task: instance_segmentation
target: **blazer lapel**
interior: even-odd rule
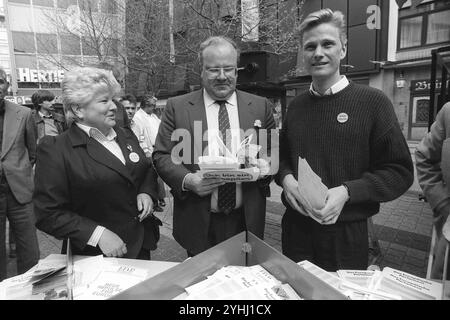
[[[190,105],[189,112],[190,121],[189,122],[191,125],[191,135],[193,132],[192,140],[193,138],[194,151],[192,157],[194,163],[198,163],[198,157],[203,155],[203,151],[207,149],[208,143],[202,139],[204,134],[208,129],[207,119],[203,96],[203,90],[198,90],[192,99],[188,101]],[[198,125],[200,120],[201,126]],[[194,123],[197,122],[197,125]]]
[[[92,159],[101,164],[115,171],[129,181],[134,184],[134,180],[131,176],[127,168],[119,159],[93,138],[89,138],[76,124],[73,124],[69,130],[69,135],[72,141],[73,146],[82,145],[86,144],[86,149],[88,154]],[[124,156],[126,159],[127,154],[124,152]],[[123,150],[121,146],[122,152]]]
[[[22,116],[20,108],[16,108],[9,103],[9,102],[5,100],[5,109],[3,130],[2,143],[2,149],[1,158],[3,159],[6,155],[10,149],[13,144],[20,126],[21,120],[22,120]]]
[[[117,137],[117,141],[121,149],[124,156],[126,165],[125,164],[126,169],[132,180],[133,184],[137,185],[137,178],[135,174],[135,169],[134,171],[135,165],[130,161],[129,156],[131,152],[139,153],[135,150],[136,146],[133,149],[133,146],[129,142],[126,135],[119,127],[117,130],[116,128]],[[131,146],[132,150],[128,150],[128,145]],[[142,157],[139,161],[143,161]]]
[[[240,124],[240,128],[245,132],[250,129],[254,129],[254,125],[255,117],[254,115],[252,101],[248,99],[247,99],[241,94],[239,90],[236,90],[238,107],[239,120]],[[241,137],[241,141],[243,138],[245,137]]]

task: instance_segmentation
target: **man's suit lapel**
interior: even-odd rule
[[[204,133],[208,130],[207,119],[203,96],[203,90],[200,90],[188,101],[190,106],[189,113],[189,122],[191,126],[191,138],[194,142],[194,151],[192,155],[194,162],[197,163],[198,159],[195,159],[194,156],[202,156],[204,150],[206,150],[208,144],[207,141],[203,141],[203,137]],[[200,131],[200,127],[195,125],[194,121],[201,121],[201,133]]]
[[[249,99],[245,98],[239,90],[236,90],[238,107],[238,111],[239,117],[240,127],[244,132],[250,129],[254,129],[255,115],[254,116],[252,101]],[[241,137],[241,140],[245,138]]]
[[[115,171],[132,183],[134,183],[134,180],[131,176],[127,168],[121,161],[98,142],[94,139],[89,137],[79,128],[75,124],[68,130],[70,130],[69,134],[71,138],[72,142],[74,146],[85,144],[88,155],[94,160],[99,163]],[[127,153],[124,153],[124,157],[126,157]],[[122,145],[121,147],[123,152]]]
[[[21,113],[19,108],[14,108],[9,102],[5,100],[5,108],[4,121],[2,143],[2,149],[1,158],[3,159],[6,155],[12,146],[17,135],[18,130],[23,116]]]

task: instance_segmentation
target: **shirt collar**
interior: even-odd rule
[[[206,108],[210,107],[213,105],[215,105],[215,101],[217,100],[212,99],[205,89],[203,89],[203,93],[204,103]],[[232,106],[237,106],[237,96],[235,90],[232,95],[226,100],[227,104],[231,105]]]
[[[54,117],[52,115],[51,112],[49,116],[45,116],[41,111],[38,111],[40,117],[44,119],[45,118],[50,119]]]
[[[77,122],[76,125],[85,132],[88,136],[100,141],[112,141],[116,138],[117,134],[112,127],[109,132],[105,137],[101,131],[96,128],[82,124]]]
[[[345,75],[341,77],[341,79],[328,89],[326,90],[324,94],[322,94],[315,90],[313,86],[313,83],[311,83],[310,88],[309,90],[312,95],[319,96],[333,95],[339,92],[345,88],[349,85],[349,81]]]

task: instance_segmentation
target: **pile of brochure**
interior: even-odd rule
[[[175,299],[198,300],[303,300],[289,284],[283,284],[260,265],[256,265],[251,267],[235,266],[227,266],[218,270],[213,274],[207,277],[207,279],[185,288],[186,293]]]
[[[0,300],[64,300],[70,297],[76,300],[102,300],[113,296],[141,282],[147,278],[147,270],[121,264],[115,259],[111,258],[105,259],[101,255],[79,259],[73,263],[73,276],[68,278],[67,269],[67,255],[53,254],[42,260],[34,267],[25,273],[21,275],[7,279],[0,283]],[[69,292],[71,287],[73,292]]]
[[[211,154],[207,156],[200,156],[198,160],[198,164],[200,168],[198,172],[203,179],[220,179],[229,182],[243,182],[256,181],[260,174],[260,170],[257,165],[258,163],[257,155],[262,146],[249,143],[253,136],[252,134],[242,140],[235,153],[231,152],[225,145],[219,136],[214,136],[209,145],[209,147]],[[245,166],[241,169],[241,164]],[[270,170],[267,167],[267,172]]]
[[[336,274],[328,272],[306,260],[298,263],[298,265],[330,285],[343,293],[349,298],[355,300],[441,300],[443,288],[442,284],[434,281],[418,277],[402,271],[386,267],[382,271],[374,270],[338,270]]]

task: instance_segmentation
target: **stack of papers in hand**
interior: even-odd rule
[[[321,178],[314,172],[306,160],[300,157],[299,156],[298,167],[298,188],[300,195],[302,198],[302,203],[306,205],[307,207],[318,210],[322,209],[325,205],[328,189],[322,182]],[[320,223],[322,222],[317,218],[314,215],[310,214],[311,218],[312,218]]]
[[[250,144],[252,136],[251,135],[242,141],[236,153],[232,153],[225,145],[220,137],[216,135],[215,139],[209,143],[210,150],[216,150],[216,152],[213,151],[211,155],[205,156],[200,156],[198,164],[200,168],[199,174],[200,172],[202,179],[220,179],[229,182],[244,182],[255,181],[258,179],[260,172],[259,168],[256,166],[257,162],[256,158],[261,146]],[[246,167],[240,170],[241,164]]]
[[[223,267],[210,276],[205,280],[185,288],[186,294],[185,300],[303,300],[289,284],[283,284],[263,268],[259,265],[249,267],[233,266]]]

